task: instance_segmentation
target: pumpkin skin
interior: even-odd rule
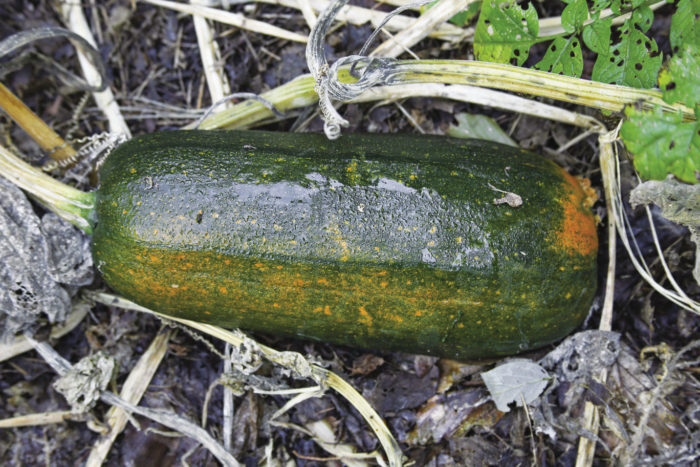
[[[596,289],[597,234],[594,218],[586,204],[586,195],[575,179],[551,161],[520,149],[483,141],[407,135],[347,135],[331,142],[321,135],[242,131],[172,131],[137,137],[116,149],[101,166],[92,243],[94,259],[107,284],[123,296],[162,313],[216,325],[379,350],[400,351],[466,360],[504,356],[543,346],[566,336],[586,318]],[[503,192],[516,193],[523,201],[519,207],[494,202]]]

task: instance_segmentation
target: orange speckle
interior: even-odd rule
[[[255,263],[255,267],[260,268],[264,267],[263,266],[263,264],[259,262],[257,263]]]
[[[317,282],[318,284],[328,286],[329,284],[328,280],[324,278],[320,278],[322,279],[318,279]]]
[[[224,288],[223,286],[219,288],[220,293],[225,294],[227,294],[227,290],[225,286]]]
[[[127,214],[128,211],[125,209],[121,212],[124,214]]]
[[[308,283],[308,281],[305,281],[301,279],[294,279],[293,281],[293,285],[296,287],[305,287]]]
[[[322,308],[321,307],[317,307],[313,309],[314,314],[315,313],[318,313],[322,311]]]
[[[331,310],[329,305],[326,305],[323,311],[325,315],[331,315]]]
[[[277,303],[273,303],[273,307],[275,308],[279,308],[279,304]]]
[[[361,317],[361,321],[367,325],[371,327],[373,319],[372,317],[367,311],[364,306],[360,306],[359,309]]]
[[[384,288],[386,288],[388,286],[388,282],[386,281],[382,281],[381,283],[380,281],[380,286]]]
[[[149,257],[150,261],[151,261],[155,263],[161,263],[162,261],[159,257],[152,255]]]
[[[275,267],[279,270],[283,269],[283,265],[278,265]]]

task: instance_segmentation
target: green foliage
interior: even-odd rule
[[[562,27],[566,33],[572,34],[581,29],[588,18],[589,11],[586,0],[568,0],[570,1],[563,11],[561,17]]]
[[[583,68],[582,52],[579,40],[574,35],[567,38],[558,37],[551,43],[543,59],[535,65],[535,68],[545,71],[560,74],[579,77],[581,75]]]
[[[696,172],[700,172],[700,124],[697,120],[700,115],[700,29],[693,15],[700,14],[700,0],[681,0],[671,22],[670,41],[675,53],[668,61],[659,74],[658,79],[659,88],[663,91],[663,99],[670,104],[679,103],[695,109],[696,121],[683,121],[680,114],[665,114],[658,108],[651,112],[641,112],[633,108],[626,109],[628,120],[624,122],[621,131],[621,136],[627,148],[634,157],[634,163],[641,176],[647,179],[664,179],[669,173],[674,175],[680,180],[690,183],[698,183]]]
[[[662,64],[662,56],[655,41],[644,34],[650,27],[653,20],[653,11],[649,8],[644,6],[635,9],[630,17],[620,26],[620,40],[615,44],[611,45],[603,52],[599,52],[593,71],[592,79],[597,81],[615,84],[620,84],[638,88],[649,88],[654,86],[660,68]]]
[[[583,55],[581,41],[592,51],[598,55],[594,68],[592,78],[597,81],[646,88],[654,86],[663,59],[654,40],[645,36],[653,20],[653,13],[643,0],[594,0],[590,3],[586,0],[564,0],[567,4],[562,13],[561,24],[564,33],[548,37],[538,37],[538,16],[531,3],[525,11],[517,5],[514,0],[508,0],[500,3],[489,1],[483,4],[475,32],[474,47],[476,59],[522,65],[528,56],[530,47],[536,43],[551,41],[545,55],[535,68],[546,71],[580,77],[583,70]],[[631,11],[630,16],[617,29],[619,40],[611,42],[612,17],[600,18],[601,11],[609,6],[618,16]],[[687,2],[700,0],[681,0]]]
[[[691,44],[700,45],[700,28],[695,25],[700,19],[700,0],[680,0],[677,5],[677,12],[673,15],[671,23],[670,40],[673,53],[677,53],[684,44]]]
[[[683,181],[691,183],[698,183],[694,171],[700,171],[700,122],[683,122],[680,114],[674,114],[664,113],[659,107],[652,111],[641,111],[630,106],[626,111],[628,119],[622,124],[621,135],[627,148],[634,156],[634,166],[643,178],[661,180],[671,173]]]
[[[666,65],[659,75],[659,86],[664,92],[663,97],[666,102],[671,103],[682,103],[690,107],[696,106],[700,104],[700,41],[697,45],[685,44],[681,50],[668,61]]]
[[[513,0],[506,0],[500,3],[496,0],[486,0],[482,5],[474,37],[474,49],[476,60],[481,60],[502,63],[510,63],[514,65],[522,66],[528,56],[530,47],[536,42],[539,30],[538,16],[531,3],[525,11]]]
[[[474,38],[474,51],[477,59],[522,66],[528,58],[530,49],[535,43],[548,42],[548,47],[543,57],[534,67],[540,70],[577,77],[581,76],[583,69],[583,55],[582,44],[597,55],[592,72],[592,80],[639,88],[652,88],[658,85],[663,92],[663,99],[670,104],[682,104],[696,110],[696,115],[700,115],[700,11],[700,0],[677,0],[677,9],[671,20],[670,42],[674,54],[662,69],[664,59],[655,40],[647,35],[654,19],[654,14],[650,7],[652,0],[563,0],[566,4],[561,16],[562,33],[546,37],[539,37],[539,18],[531,2],[524,10],[513,0],[487,0],[482,3]],[[683,121],[681,114],[670,114],[658,109],[648,112],[629,107],[626,111],[627,120],[622,126],[621,137],[634,157],[634,164],[644,178],[663,179],[670,173],[687,182],[696,183],[696,171],[700,171],[700,125],[695,121]],[[608,8],[613,12],[612,16],[601,18],[602,11]],[[613,26],[614,17],[624,17],[619,25]]]

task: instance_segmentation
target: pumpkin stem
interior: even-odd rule
[[[0,175],[12,182],[33,196],[43,205],[61,217],[87,233],[92,233],[92,226],[91,219],[94,213],[95,199],[94,193],[81,191],[57,180],[39,170],[17,157],[5,148],[0,145]]]

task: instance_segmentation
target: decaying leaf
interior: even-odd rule
[[[0,177],[0,339],[11,338],[15,333],[32,330],[43,316],[50,322],[62,321],[71,308],[71,286],[89,285],[93,277],[92,258],[90,254],[88,240],[73,226],[61,220],[54,213],[47,213],[40,220],[22,191],[4,179]]]
[[[696,259],[693,274],[696,281],[700,284],[700,185],[687,185],[669,178],[664,181],[647,181],[634,188],[630,195],[630,203],[635,206],[653,203],[661,208],[663,216],[672,221],[686,226],[690,231],[691,239],[696,245]]]
[[[523,406],[523,403],[529,403],[536,399],[545,389],[550,379],[549,375],[539,364],[527,359],[513,359],[487,372],[481,374],[482,378],[488,389],[498,409],[503,412],[508,412],[510,403],[515,402],[517,406]]]
[[[82,359],[76,364],[64,375],[55,381],[54,387],[58,392],[62,393],[75,413],[82,413],[88,410],[99,400],[101,392],[106,388],[111,379],[115,366],[115,359],[102,352],[98,352]]]

